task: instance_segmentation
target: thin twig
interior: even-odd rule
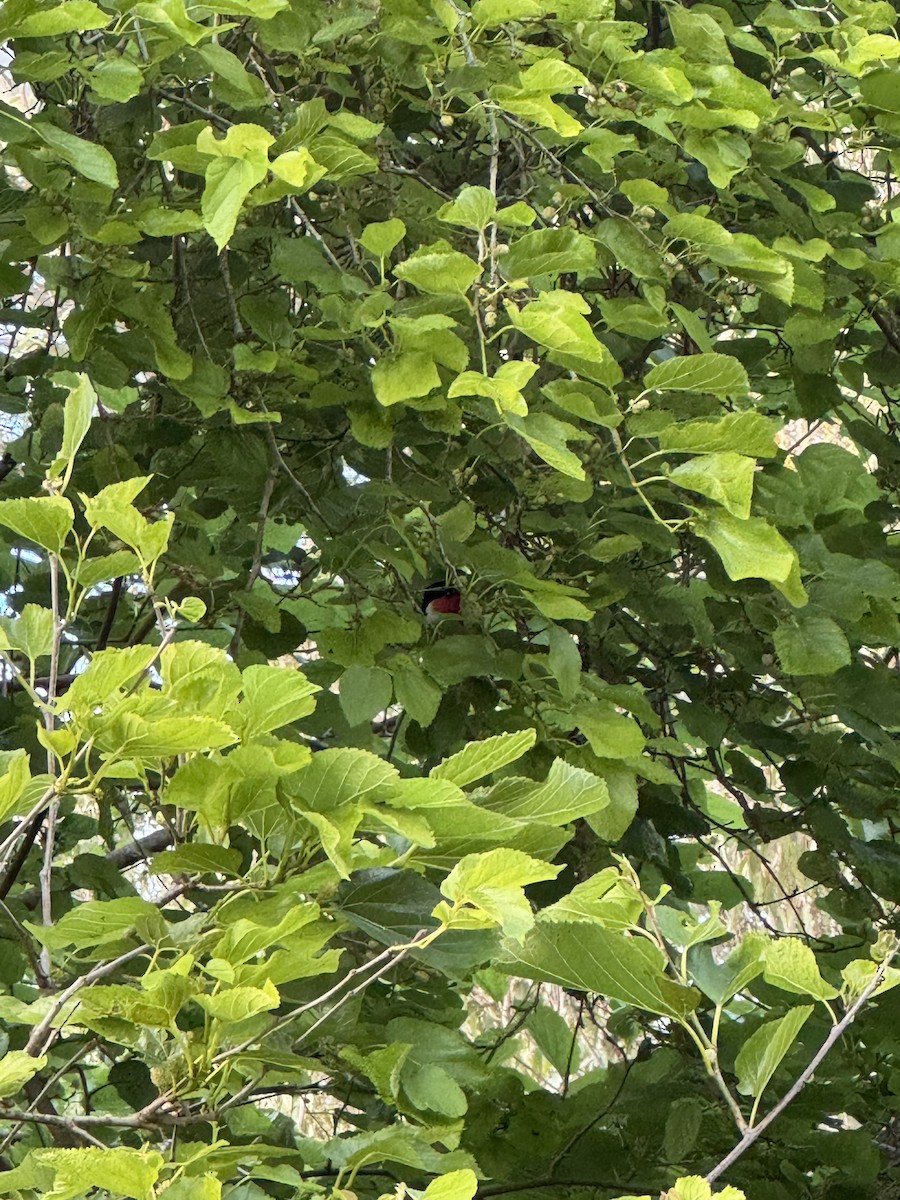
[[[0,901],[5,900],[21,872],[35,842],[43,824],[44,814],[40,811],[33,818],[18,847],[14,856],[0,882]],[[35,907],[40,898],[39,892],[36,888],[37,900],[31,907]]]
[[[60,611],[59,576],[59,559],[57,554],[50,552],[49,557],[51,596],[51,609],[53,632],[50,662],[47,703],[43,711],[44,726],[48,734],[52,734],[56,725],[55,704],[57,696],[60,651],[63,628]],[[39,873],[42,921],[45,926],[52,926],[52,869],[55,850],[56,828],[59,812],[59,793],[55,792],[50,802],[44,826],[43,860]],[[41,974],[48,982],[52,980],[52,966],[50,952],[46,946],[42,946],[39,957]],[[47,770],[52,778],[56,778],[59,766],[57,756],[48,744],[47,753]]]
[[[304,1013],[320,1005],[343,990],[349,981],[361,974],[367,974],[366,978],[339,998],[335,1004],[307,1030],[301,1036],[301,1041],[307,1038],[340,1008],[400,962],[425,938],[432,935],[434,931],[422,930],[408,943],[401,947],[391,946],[370,961],[353,969],[325,993],[295,1009],[267,1030],[264,1036],[269,1038]],[[172,1103],[176,1096],[175,1089],[170,1089],[152,1100],[131,1119],[137,1127],[151,1122],[158,1110]],[[257,1034],[241,1043],[218,1053],[211,1061],[211,1068],[217,1068],[259,1043],[261,1035]],[[370,975],[371,968],[379,964],[379,969]],[[172,898],[170,892],[160,903]]]
[[[337,269],[343,271],[340,262],[334,254],[323,236],[308,215],[295,198],[291,197],[289,201],[289,207],[299,219],[307,234],[316,240],[331,265]]]
[[[399,947],[393,946],[389,947],[373,959],[352,969],[337,983],[325,993],[293,1010],[274,1027],[268,1031],[266,1036],[270,1036],[279,1029],[288,1024],[304,1013],[318,1007],[342,991],[351,980],[360,975],[368,973],[372,968],[378,966],[378,970],[359,984],[338,1001],[338,1005],[329,1010],[329,1016],[338,1007],[378,978],[408,954],[425,937],[434,931],[419,931],[412,940],[395,953]],[[220,1052],[212,1061],[216,1065],[248,1049],[260,1039],[258,1035],[233,1048]],[[302,1035],[306,1037],[321,1023],[321,1019]]]
[[[85,1123],[98,1124],[105,1123],[101,1120],[82,1117],[72,1118],[53,1113],[43,1113],[15,1110],[5,1110],[0,1115],[0,1120],[17,1122],[17,1126],[27,1123],[33,1123],[62,1128],[91,1145],[103,1149],[108,1149],[107,1145],[92,1135],[83,1127]],[[111,1123],[121,1123],[117,1122],[114,1118]]]
[[[28,831],[35,819],[41,817],[48,805],[56,794],[57,790],[56,781],[46,790],[30,811],[22,818],[13,830],[0,845],[0,869],[5,868],[9,860],[8,853]],[[89,747],[87,742],[78,757],[83,757]]]
[[[43,925],[48,927],[53,924],[52,903],[52,885],[53,861],[55,850],[56,827],[59,814],[59,796],[57,792],[51,800],[47,813],[44,830],[43,858],[39,874],[39,883],[41,894],[41,918]],[[47,980],[52,980],[52,966],[49,948],[43,945],[40,954],[41,972]]]
[[[328,522],[306,488],[293,472],[286,462],[278,447],[276,438],[270,424],[266,423],[264,427],[266,437],[273,457],[280,467],[300,493],[312,513],[320,520],[327,530],[331,532]]]
[[[4,900],[0,898],[0,909],[13,926],[18,934],[35,976],[38,986],[43,990],[52,989],[52,981],[45,973],[40,958],[35,952],[33,937],[23,925],[15,914],[7,905]]]
[[[112,973],[121,966],[135,958],[150,952],[152,948],[147,944],[143,944],[138,947],[128,951],[114,959],[99,964],[91,970],[74,980],[56,999],[41,1022],[34,1028],[25,1047],[25,1052],[34,1057],[39,1057],[46,1053],[54,1039],[55,1033],[51,1028],[54,1021],[69,1000],[83,988]]]
[[[210,109],[201,106],[187,97],[174,94],[162,88],[157,88],[156,93],[162,98],[174,104],[183,106],[204,117],[220,129],[226,132],[234,123]]]
[[[263,489],[258,512],[254,552],[245,587],[245,593],[251,592],[261,570],[266,528],[271,500],[280,470],[278,462],[273,460]],[[229,652],[234,658],[239,648],[245,611],[242,607],[238,613]]]
[[[51,733],[55,723],[52,707],[56,699],[57,680],[59,671],[59,660],[63,627],[60,614],[59,575],[59,557],[54,553],[49,553],[49,560],[51,595],[51,608],[53,631],[48,684],[48,702],[44,714],[44,727]],[[56,756],[49,748],[47,752],[48,772],[52,776],[56,776]]]
[[[125,577],[119,576],[114,579],[111,589],[110,596],[105,616],[94,647],[94,653],[106,649],[112,631]]]
[[[489,278],[492,296],[485,314],[493,314],[487,322],[489,327],[495,323],[497,309],[495,292],[497,288],[498,230],[496,220],[492,220],[488,228],[487,239],[483,230],[479,235],[479,264],[487,256],[489,260]],[[493,197],[495,210],[498,191],[498,175],[500,152],[500,137],[497,116],[489,95],[483,92],[478,94],[482,101],[486,115],[490,142],[489,173],[489,189]],[[451,7],[457,15],[457,32],[468,66],[482,65],[473,48],[466,29],[466,21],[471,17],[450,0]]]
[[[888,965],[886,961],[880,964],[872,978],[843,1017],[832,1029],[808,1065],[785,1094],[756,1125],[748,1129],[734,1147],[706,1176],[707,1182],[711,1184],[750,1148],[804,1088],[830,1050],[856,1018],[859,1012],[883,981]]]
[[[396,956],[345,994],[308,1028],[300,1036],[294,1047],[294,1051],[325,1023],[346,1003],[359,994],[401,962],[415,947],[418,942],[428,935],[428,931],[419,931],[409,944],[404,946]]]
[[[227,249],[223,249],[219,256],[220,271],[227,301],[232,320],[232,333],[236,340],[243,341],[246,335],[240,316],[235,293],[231,278],[228,254]]]

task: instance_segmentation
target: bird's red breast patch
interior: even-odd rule
[[[457,588],[447,584],[446,580],[438,580],[428,586],[422,596],[421,607],[422,611],[428,620],[435,620],[445,615],[459,614],[461,606],[461,595]]]
[[[461,598],[459,591],[449,591],[444,595],[437,597],[430,602],[427,607],[428,613],[453,614],[459,614]]]

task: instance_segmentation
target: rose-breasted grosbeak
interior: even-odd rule
[[[434,622],[449,614],[459,614],[460,610],[461,596],[458,589],[447,584],[446,580],[441,579],[429,584],[422,596],[421,608],[428,622]]]

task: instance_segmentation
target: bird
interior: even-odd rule
[[[461,601],[460,591],[455,587],[447,583],[446,579],[440,579],[428,585],[423,594],[421,602],[421,609],[428,622],[435,622],[448,615],[455,615],[460,613]]]

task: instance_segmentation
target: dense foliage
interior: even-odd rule
[[[887,1196],[900,1084],[894,934],[899,888],[900,572],[894,508],[900,477],[900,237],[893,180],[900,171],[900,50],[894,5],[876,0],[794,4],[579,0],[6,0],[0,11],[16,91],[0,107],[0,282],[7,347],[0,406],[19,429],[0,470],[3,579],[0,817],[0,1192],[12,1196],[259,1200],[311,1195],[590,1197],[654,1192],[701,1200],[714,1184],[756,1200]],[[462,591],[461,615],[426,624],[420,596],[436,578]],[[795,1082],[806,1085],[766,1128],[758,1124]]]

